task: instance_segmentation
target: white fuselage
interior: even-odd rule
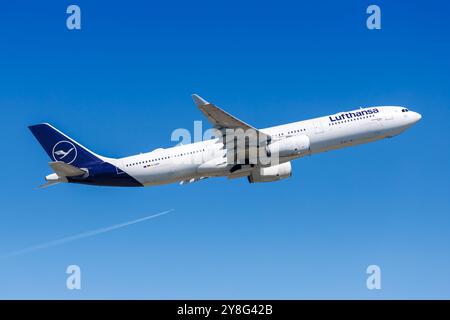
[[[309,138],[310,144],[308,152],[292,156],[280,158],[280,163],[290,161],[300,157],[345,147],[369,142],[397,135],[416,123],[421,117],[418,113],[410,111],[402,107],[383,106],[377,107],[364,108],[347,112],[341,112],[333,115],[262,129],[260,131],[272,137],[275,141],[301,135],[305,135]],[[160,149],[150,152],[114,160],[116,166],[145,186],[156,185],[177,182],[192,182],[205,177],[227,176],[231,178],[235,176],[246,176],[252,168],[244,168],[236,173],[230,173],[229,168],[218,166],[216,170],[212,169],[204,170],[205,164],[219,162],[224,156],[224,145],[218,138],[205,141],[164,149]],[[368,110],[378,110],[368,114]]]

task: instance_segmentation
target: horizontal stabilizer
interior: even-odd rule
[[[47,187],[61,183],[62,182],[56,181],[48,181],[48,182],[44,184],[39,186],[38,188],[40,189],[47,188]]]
[[[81,176],[87,173],[87,171],[76,167],[66,163],[59,161],[55,161],[57,162],[49,162],[49,165],[56,174],[60,177],[70,177]]]

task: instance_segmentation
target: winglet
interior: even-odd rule
[[[210,104],[209,103],[198,95],[197,94],[193,94],[192,97],[194,101],[197,106],[198,107],[206,105]]]

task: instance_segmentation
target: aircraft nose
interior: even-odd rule
[[[418,122],[422,118],[421,114],[420,114],[416,112],[412,112],[411,115],[413,120],[413,124],[414,123]]]

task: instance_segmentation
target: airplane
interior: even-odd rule
[[[215,105],[194,94],[192,98],[197,106],[216,130],[217,136],[199,142],[167,148],[159,148],[147,153],[143,153],[122,158],[110,158],[96,154],[49,124],[45,123],[29,126],[32,133],[52,160],[49,164],[54,173],[47,175],[44,187],[60,183],[72,183],[101,186],[141,187],[174,183],[187,184],[213,177],[226,177],[230,179],[246,177],[250,183],[278,181],[292,176],[291,161],[305,156],[393,137],[401,133],[419,121],[422,116],[418,113],[401,106],[383,106],[367,107],[317,118],[261,129],[257,129],[233,116]],[[250,132],[239,146],[233,143],[248,132]],[[239,158],[229,151],[244,151]],[[228,134],[220,135],[231,130],[235,134],[230,140]],[[249,156],[251,150],[257,151],[256,157]],[[259,161],[264,158],[269,161]]]

